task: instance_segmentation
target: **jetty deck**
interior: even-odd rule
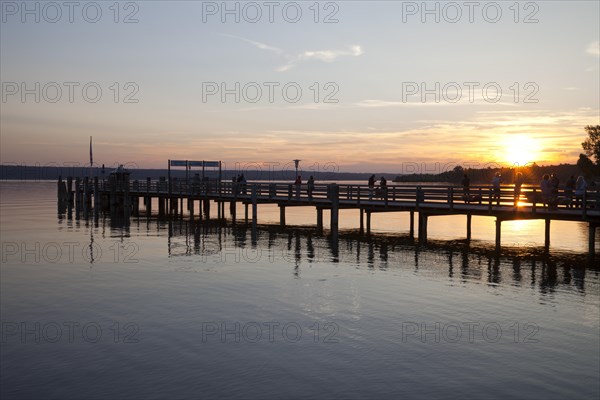
[[[233,221],[237,221],[235,204],[240,203],[245,206],[244,220],[256,226],[259,204],[276,204],[280,210],[280,226],[286,226],[285,216],[287,207],[314,207],[316,211],[316,228],[323,230],[323,211],[328,210],[330,221],[329,228],[332,234],[337,235],[339,222],[339,209],[355,209],[359,212],[360,232],[369,234],[371,230],[371,214],[381,212],[410,212],[410,235],[415,236],[415,213],[417,217],[417,237],[420,242],[427,242],[427,222],[430,217],[446,215],[466,215],[466,239],[471,240],[471,219],[473,215],[496,218],[496,248],[501,247],[501,227],[503,221],[526,219],[545,220],[545,245],[548,250],[550,242],[550,225],[552,220],[583,222],[589,225],[589,253],[594,256],[596,230],[600,225],[600,191],[588,190],[578,198],[562,188],[556,194],[553,206],[545,205],[539,189],[531,186],[523,186],[520,195],[515,197],[514,186],[502,186],[498,197],[490,186],[471,186],[468,196],[462,187],[431,185],[392,185],[385,188],[346,184],[317,184],[310,188],[307,184],[298,185],[286,183],[256,182],[241,183],[233,182],[179,180],[175,178],[139,181],[112,177],[107,180],[76,178],[74,191],[72,178],[67,178],[66,183],[59,179],[59,206],[68,207],[71,203],[84,211],[122,213],[126,215],[139,214],[141,198],[147,215],[151,215],[153,201],[158,204],[158,216],[183,214],[184,206],[191,216],[195,215],[195,205],[198,204],[197,215],[202,218],[210,215],[211,202],[217,206],[218,219],[225,218],[225,204],[230,203],[230,214]]]

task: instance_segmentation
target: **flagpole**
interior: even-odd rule
[[[92,136],[90,136],[90,156],[90,167],[89,172],[90,180],[92,177],[93,159],[92,142]]]

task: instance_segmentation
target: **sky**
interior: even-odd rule
[[[93,136],[93,163],[111,165],[122,163],[145,168],[165,168],[168,159],[222,160],[228,168],[284,166],[299,158],[303,169],[335,169],[341,172],[439,172],[455,165],[471,166],[576,163],[585,136],[584,126],[600,124],[600,1],[405,2],[401,1],[295,1],[219,2],[181,1],[89,2],[1,1],[0,70],[2,89],[0,132],[1,164],[64,165],[89,164],[89,136]]]

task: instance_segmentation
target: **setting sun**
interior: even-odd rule
[[[512,165],[524,166],[524,165],[538,161],[539,151],[539,144],[529,136],[524,135],[510,136],[504,143],[505,153],[504,157],[506,161]]]

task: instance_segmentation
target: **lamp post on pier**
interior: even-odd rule
[[[293,159],[295,166],[295,180],[298,176],[299,163],[301,160],[299,159],[295,159],[294,161]]]

